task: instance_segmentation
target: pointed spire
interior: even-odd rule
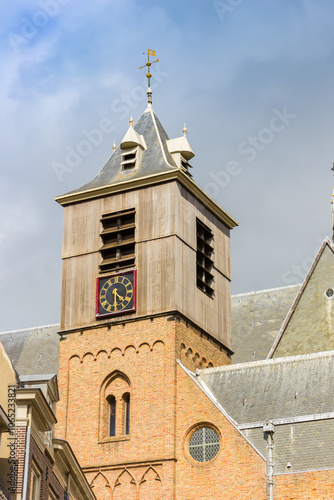
[[[150,70],[150,66],[155,63],[160,61],[157,59],[151,63],[149,59],[150,56],[156,57],[156,51],[154,50],[148,49],[148,53],[143,52],[144,55],[145,53],[148,57],[148,62],[143,66],[139,67],[139,69],[146,67],[148,68],[146,76],[148,80],[148,87],[147,91],[148,101],[148,110],[152,109],[152,92],[150,84],[151,75]]]
[[[112,150],[114,153],[117,148],[115,142],[115,138],[114,141],[112,148]]]
[[[132,113],[129,120],[129,127],[133,127],[134,121],[133,120]]]
[[[183,134],[183,136],[186,136],[187,134],[187,130],[186,123],[184,123]]]

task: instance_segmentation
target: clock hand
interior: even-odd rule
[[[120,296],[118,293],[116,288],[115,287],[112,291],[112,293],[114,296],[114,306],[116,309],[117,305],[117,296],[121,302],[124,301],[124,297]]]

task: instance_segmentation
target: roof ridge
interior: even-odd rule
[[[21,332],[28,331],[33,331],[45,328],[55,327],[56,326],[60,326],[60,323],[54,323],[56,324],[45,325],[34,327],[30,327],[14,330],[0,332],[0,335],[4,335],[5,334]]]
[[[167,160],[166,154],[165,153],[160,135],[156,121],[156,116],[152,108],[147,112],[150,112],[155,129],[155,131],[157,135],[161,151],[165,162],[169,167],[174,168],[176,167],[171,165],[170,165]]]
[[[286,289],[295,287],[300,286],[303,284],[301,283],[296,283],[296,284],[284,286],[282,287],[277,287],[268,289],[256,290],[248,292],[244,292],[239,294],[233,294],[232,293],[231,298],[236,297],[253,295],[259,293],[264,293],[269,292]]]
[[[324,358],[329,357],[334,357],[334,350],[326,351],[314,353],[291,356],[279,358],[274,358],[243,363],[227,365],[218,367],[208,368],[201,370],[197,369],[195,373],[200,376],[205,373],[213,373],[221,371],[237,371],[241,370],[245,368],[254,368],[262,366],[284,364],[292,363],[297,361],[301,362],[308,359]]]

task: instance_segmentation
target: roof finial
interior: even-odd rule
[[[133,127],[133,123],[134,123],[132,115],[132,113],[129,120],[129,127]]]
[[[186,122],[185,124],[184,122],[183,135],[184,136],[188,135],[187,134]]]
[[[159,62],[159,59],[157,59],[151,63],[149,59],[150,56],[156,57],[156,51],[154,50],[148,49],[148,53],[143,52],[144,55],[145,53],[148,57],[148,61],[145,66],[140,67],[139,69],[146,67],[148,68],[148,72],[147,72],[146,76],[148,80],[148,87],[147,91],[148,101],[148,109],[152,109],[152,91],[150,85],[151,74],[150,71],[150,67],[153,63],[158,62]]]
[[[115,152],[115,151],[117,148],[116,149],[115,139],[112,147],[112,151]]]

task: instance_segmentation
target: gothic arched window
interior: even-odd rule
[[[130,435],[130,401],[131,395],[130,382],[128,378],[125,374],[118,371],[114,371],[105,379],[101,386],[100,399],[99,437],[101,441],[120,438],[124,439],[125,437]]]

